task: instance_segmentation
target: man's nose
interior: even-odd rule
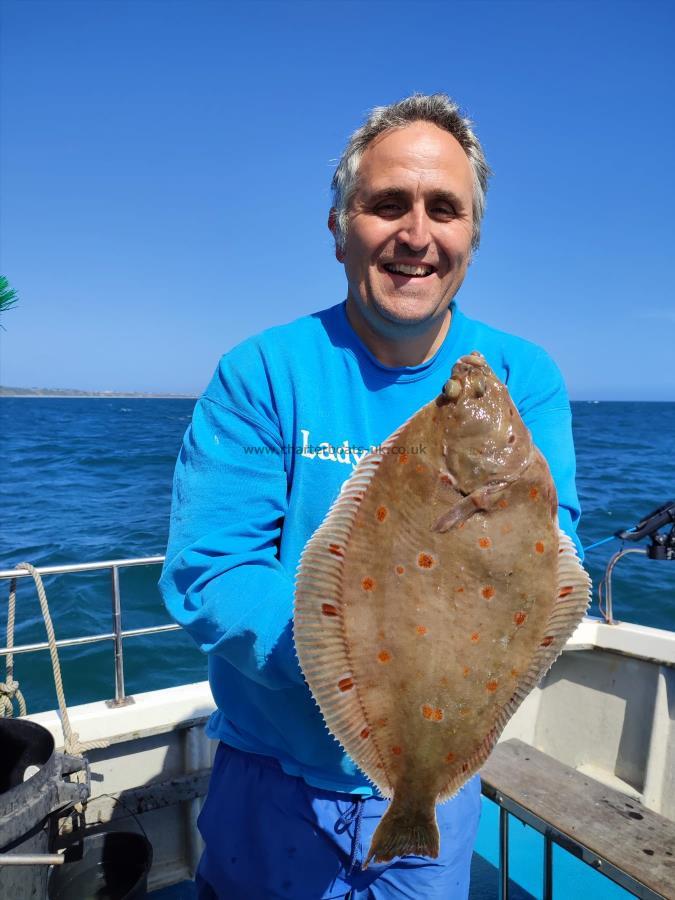
[[[409,246],[411,250],[416,251],[422,250],[431,242],[430,221],[424,208],[414,208],[410,209],[401,222],[401,227],[398,234],[398,239]]]

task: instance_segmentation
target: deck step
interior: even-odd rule
[[[637,896],[657,896],[675,900],[675,823],[641,805],[638,801],[623,794],[562,763],[520,740],[499,742],[481,771],[484,793],[518,815],[509,801],[513,801],[530,815],[531,819],[547,824],[554,840],[570,852],[590,863],[613,879],[627,886],[619,873],[624,873],[634,881]],[[640,891],[638,886],[644,886],[648,891]]]

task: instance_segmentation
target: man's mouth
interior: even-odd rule
[[[382,267],[387,271],[393,274],[403,275],[409,277],[427,277],[435,271],[433,266],[426,264],[411,265],[399,263],[387,263]]]

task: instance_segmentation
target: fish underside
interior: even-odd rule
[[[440,841],[434,806],[450,798],[480,769],[512,714],[549,669],[588,607],[591,583],[568,536],[557,528],[557,493],[545,459],[534,444],[509,395],[479,352],[458,359],[440,395],[410,418],[382,446],[382,451],[364,456],[303,552],[297,575],[294,618],[294,643],[304,675],[330,731],[382,795],[393,800],[376,830],[364,864],[410,854],[438,857]]]

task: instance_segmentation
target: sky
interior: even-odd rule
[[[542,345],[562,368],[572,399],[675,400],[675,300],[673,286],[675,231],[675,53],[675,5],[671,2],[388,2],[381,0],[234,3],[197,0],[0,0],[0,269],[19,293],[19,305],[4,315],[0,338],[0,382],[5,386],[200,393],[223,353],[252,334],[336,303],[346,296],[344,271],[335,258],[327,223],[332,172],[347,139],[370,109],[414,93],[447,92],[473,120],[492,169],[482,241],[456,300],[466,314]]]

